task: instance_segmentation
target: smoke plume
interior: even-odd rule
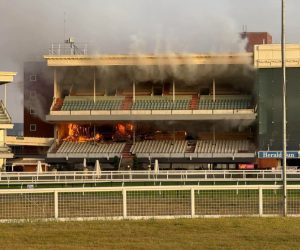
[[[155,1],[151,0],[88,0],[84,1],[78,0],[0,0],[1,15],[0,20],[0,54],[1,58],[0,69],[8,71],[17,71],[16,84],[12,84],[8,89],[8,108],[13,117],[14,121],[22,121],[22,92],[16,93],[16,85],[23,81],[23,63],[27,61],[42,60],[42,55],[48,53],[48,48],[52,42],[60,42],[72,35],[77,42],[89,42],[89,52],[97,54],[128,53],[180,53],[227,52],[242,51],[245,45],[239,39],[239,35],[242,25],[247,24],[249,31],[268,31],[275,36],[275,41],[279,37],[280,11],[280,4],[272,0],[261,1],[257,0],[250,1],[230,0],[209,1],[203,0],[188,0],[184,1],[172,0]],[[297,24],[297,11],[300,6],[299,1],[291,0],[288,6],[288,12],[290,29],[288,35],[289,41],[299,41],[299,36]],[[0,88],[0,99],[4,89]]]

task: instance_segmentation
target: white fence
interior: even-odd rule
[[[238,171],[234,170],[232,171],[161,171],[157,172],[151,171],[104,171],[100,172],[92,171],[87,172],[81,171],[76,172],[72,171],[68,172],[48,172],[36,173],[28,172],[16,173],[0,172],[0,184],[5,185],[9,185],[18,184],[22,185],[31,184],[42,184],[65,183],[90,183],[113,182],[173,182],[205,182],[209,181],[218,182],[249,182],[253,181],[278,183],[282,181],[282,171],[261,171],[257,170],[249,171]],[[287,177],[288,181],[300,182],[300,171],[287,171]]]
[[[29,220],[80,220],[103,219],[128,219],[163,218],[173,218],[182,217],[186,218],[205,217],[240,216],[278,216],[282,214],[282,187],[274,185],[270,186],[248,186],[198,186],[140,187],[93,188],[49,189],[5,190],[0,190],[0,221],[3,222]],[[290,186],[288,189],[288,214],[291,216],[300,216],[300,186]]]

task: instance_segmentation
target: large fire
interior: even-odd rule
[[[68,141],[86,142],[91,141],[101,141],[102,139],[102,135],[99,133],[94,133],[94,132],[91,126],[83,126],[75,124],[68,124],[68,136],[63,140]]]
[[[113,141],[127,141],[132,139],[132,135],[134,130],[134,125],[130,123],[118,123],[115,128],[115,132],[113,136],[112,137]]]
[[[97,128],[93,126],[73,124],[71,123],[72,124],[68,124],[67,130],[67,134],[66,138],[62,139],[65,141],[82,142],[94,141],[98,142],[103,140],[105,139],[109,139],[115,141],[127,141],[131,139],[134,128],[133,124],[129,123],[119,123],[116,125],[114,130],[110,131],[105,131],[99,132]]]

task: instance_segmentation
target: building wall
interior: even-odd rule
[[[248,52],[252,52],[254,51],[254,47],[255,45],[266,44],[272,44],[272,37],[269,33],[265,32],[245,32],[241,34],[241,35],[243,39],[247,39],[248,41],[246,47],[246,51]]]
[[[259,150],[282,150],[282,72],[280,68],[276,69],[259,69],[257,73],[257,85],[259,120]],[[300,107],[299,103],[300,97],[300,68],[288,68],[287,71],[287,144],[288,150],[299,150],[300,138]]]
[[[50,70],[44,62],[26,62],[24,65],[24,136],[33,137],[53,137],[53,125],[47,123],[45,118],[50,109],[52,103],[53,93],[53,77]]]

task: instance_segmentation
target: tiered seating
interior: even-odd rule
[[[192,98],[192,96],[187,95],[189,96],[176,96],[176,98],[174,102],[173,103],[172,96],[150,96],[136,97],[136,100],[132,107],[132,109],[137,110],[185,110],[189,109],[189,105]]]
[[[201,96],[200,98],[199,105],[199,109],[206,110],[218,110],[239,109],[251,109],[252,104],[251,100],[251,96],[240,96],[234,95],[236,96],[230,95],[220,95],[216,97],[215,103],[212,96]]]
[[[124,105],[125,96],[97,96],[95,103],[93,96],[66,96],[61,108],[61,111],[99,110],[119,110],[123,108],[125,109],[142,110],[187,110],[191,109],[210,110],[252,109],[252,105],[251,96],[239,95],[217,95],[214,103],[212,96],[201,96],[198,104],[197,100],[193,100],[191,95],[177,95],[174,102],[171,95],[166,96],[137,96],[131,108],[131,102],[128,106]]]
[[[75,153],[73,154],[80,153],[100,153],[98,154],[105,153],[112,153],[121,154],[126,144],[124,143],[104,143],[84,142],[72,142],[64,141],[60,147],[58,148],[57,153]]]
[[[5,111],[5,108],[2,102],[0,102],[0,124],[10,124],[11,122],[10,118]]]
[[[216,140],[214,145],[213,140],[202,140],[197,142],[195,150],[195,153],[231,153],[246,152],[250,152],[254,150],[254,146],[247,140]]]
[[[168,153],[166,154],[175,153],[184,153],[186,149],[187,145],[187,141],[181,140],[175,140],[177,141],[169,140],[160,140],[162,141],[154,140],[150,140],[146,141],[136,142],[132,147],[130,151],[134,154],[141,153],[150,153],[148,154],[154,153],[158,153],[163,154]]]
[[[125,97],[121,96],[100,96],[102,97],[97,96],[96,98],[96,102],[94,102],[94,97],[92,96],[69,96],[65,97],[64,102],[62,106],[61,111],[66,111],[70,110],[74,111],[85,110],[119,110]]]

